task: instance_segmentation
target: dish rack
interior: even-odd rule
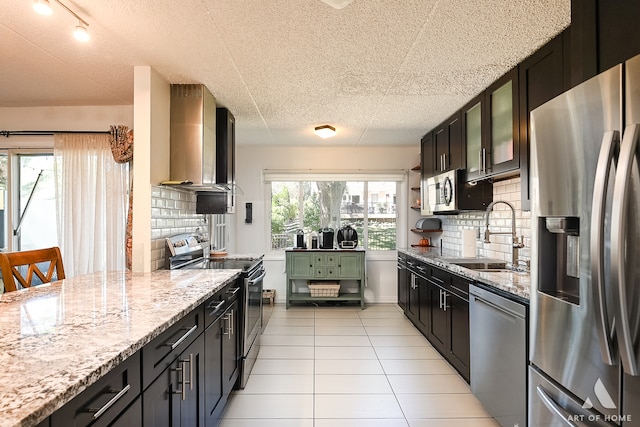
[[[338,297],[339,293],[340,285],[338,282],[309,282],[310,297]]]

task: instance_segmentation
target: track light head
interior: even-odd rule
[[[74,36],[77,40],[85,42],[89,40],[90,38],[88,31],[86,27],[83,22],[79,21],[77,26],[75,27],[74,32]]]
[[[38,13],[44,15],[50,15],[52,14],[52,10],[48,0],[34,0],[33,5],[34,10]]]

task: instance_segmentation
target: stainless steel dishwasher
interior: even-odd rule
[[[525,427],[527,418],[527,306],[501,296],[486,289],[471,285],[469,289],[470,299],[469,305],[470,317],[470,349],[471,353],[470,384],[473,393],[503,427]]]

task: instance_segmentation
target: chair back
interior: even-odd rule
[[[4,282],[5,292],[14,291],[18,290],[18,283],[24,288],[31,287],[35,279],[37,284],[42,283],[48,283],[54,280],[61,280],[65,278],[64,268],[60,251],[58,247],[51,248],[23,251],[16,252],[0,253],[0,270]],[[48,266],[38,266],[38,264],[49,262]],[[45,274],[41,268],[47,271]]]

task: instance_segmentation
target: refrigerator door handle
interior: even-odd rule
[[[634,347],[634,342],[632,335],[627,293],[625,264],[626,258],[626,216],[628,201],[629,184],[637,145],[640,134],[640,124],[630,124],[625,129],[620,149],[620,155],[615,179],[612,212],[611,247],[611,271],[613,290],[617,292],[618,302],[618,324],[617,331],[619,350],[623,368],[628,375],[639,376],[638,362]],[[632,263],[637,260],[627,260]]]
[[[542,386],[538,385],[536,388],[536,391],[542,402],[549,410],[558,417],[568,426],[573,427],[577,427],[577,425],[569,419],[569,415],[553,400]]]
[[[605,236],[604,223],[606,212],[606,193],[611,175],[611,165],[615,160],[620,139],[618,131],[609,131],[604,133],[596,169],[593,194],[592,209],[590,250],[591,274],[594,308],[596,315],[596,331],[603,361],[608,365],[615,365],[613,350],[611,328],[609,324],[605,288],[604,248]]]

